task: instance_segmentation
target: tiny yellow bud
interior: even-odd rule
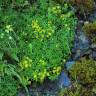
[[[31,81],[28,81],[29,86],[31,83]]]
[[[47,72],[47,76],[50,76],[49,72],[48,74]]]
[[[28,64],[25,64],[25,68],[28,68]]]
[[[53,70],[53,73],[57,72],[55,71],[57,70]]]

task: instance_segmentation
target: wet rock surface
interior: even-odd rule
[[[89,16],[88,20],[91,21],[91,22],[96,20],[96,10],[94,10],[94,12]]]
[[[59,87],[60,88],[69,87],[71,85],[71,81],[69,77],[67,76],[69,75],[64,72],[62,72],[58,78],[58,82],[57,83]]]

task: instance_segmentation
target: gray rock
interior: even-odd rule
[[[93,10],[95,11],[91,14],[90,15],[88,19],[90,19],[88,20],[93,22],[96,21],[96,10]]]
[[[86,50],[87,52],[90,47],[90,43],[89,40],[84,33],[85,32],[83,32],[79,30],[79,33],[76,34],[75,40],[74,47],[72,51],[73,54],[74,52],[73,60],[77,60],[81,57],[86,53]]]
[[[96,50],[96,44],[91,44],[91,49]]]
[[[75,61],[68,61],[65,66],[66,66],[66,69],[69,70],[70,70],[70,69],[75,63]]]
[[[58,79],[58,82],[59,88],[69,87],[71,85],[71,81],[67,74],[64,72],[62,72]]]
[[[96,51],[92,51],[92,53],[90,55],[91,58],[96,59]]]

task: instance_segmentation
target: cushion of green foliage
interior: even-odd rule
[[[19,12],[11,8],[1,11],[0,18],[1,18],[0,23],[0,54],[2,54],[1,58],[0,58],[2,61],[2,55],[4,60],[5,59],[4,56],[7,55],[7,57],[6,59],[9,57],[17,62],[18,62],[17,66],[19,71],[19,73],[26,85],[28,84],[29,80],[31,80],[41,82],[47,77],[51,80],[53,80],[57,78],[61,71],[61,66],[63,66],[63,61],[65,62],[68,58],[71,53],[71,49],[73,44],[75,31],[76,23],[77,20],[76,19],[74,15],[74,13],[69,5],[65,3],[63,7],[58,4],[49,0],[38,0],[38,3],[33,5],[28,8],[24,9],[23,8],[21,12]],[[12,62],[7,60],[8,62],[12,63]]]

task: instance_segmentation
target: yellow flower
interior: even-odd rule
[[[29,57],[23,57],[23,58],[20,63],[20,67],[23,69],[26,68],[31,67],[32,61]]]
[[[44,80],[45,76],[43,73],[40,79],[41,79],[42,82]]]
[[[60,8],[59,4],[58,6],[56,6],[57,9],[61,9]]]
[[[33,20],[32,23],[32,28],[38,28],[39,27],[38,22],[37,20]]]
[[[66,27],[69,25],[65,24],[65,28]]]
[[[25,62],[25,68],[28,68],[29,67],[27,62],[26,64]]]
[[[28,62],[29,61],[25,60],[24,59],[23,64],[27,64]]]
[[[61,71],[61,67],[59,67],[61,66],[57,67],[57,71],[60,72]]]
[[[7,25],[5,31],[8,33],[13,31],[12,25]]]
[[[33,79],[37,79],[37,75],[36,74],[33,76],[35,78]]]
[[[65,58],[64,60],[63,58],[63,62],[66,62]]]
[[[31,83],[31,81],[28,81],[29,86]]]
[[[53,70],[53,73],[57,72],[55,71],[57,70]]]
[[[48,71],[47,76],[50,76],[49,72]]]
[[[47,35],[47,39],[49,36],[50,35]]]
[[[53,68],[56,69],[56,67]]]
[[[48,33],[49,36],[51,36],[51,33]]]
[[[52,10],[55,11],[56,9],[56,7],[53,7]]]
[[[45,68],[44,71],[45,76],[47,72]]]

